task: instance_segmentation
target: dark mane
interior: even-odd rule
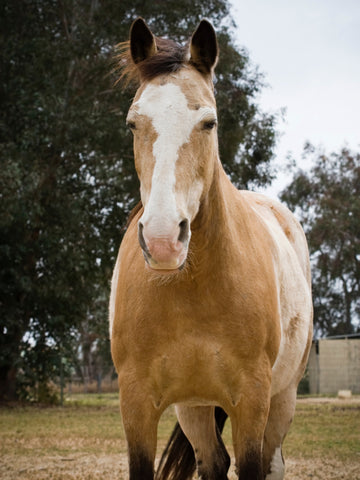
[[[130,41],[120,43],[116,48],[116,58],[117,65],[116,70],[120,70],[120,76],[117,82],[124,80],[126,84],[133,82],[139,83],[140,80],[150,80],[158,76],[175,72],[182,68],[187,61],[188,45],[183,46],[169,39],[156,37],[157,53],[146,59],[136,64],[132,60],[130,52]]]
[[[143,205],[141,200],[140,200],[131,211],[129,214],[125,227],[126,230],[130,225],[132,221],[136,216],[143,208]]]

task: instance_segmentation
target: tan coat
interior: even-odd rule
[[[282,441],[288,429],[294,412],[296,388],[305,368],[312,335],[312,311],[309,262],[306,241],[300,225],[286,208],[262,195],[235,189],[225,174],[218,157],[216,130],[211,125],[215,104],[210,76],[189,64],[172,75],[161,75],[142,82],[129,113],[128,120],[134,132],[134,152],[144,206],[133,219],[123,239],[113,277],[110,304],[110,327],[112,355],[119,377],[121,409],[129,446],[130,478],[151,478],[156,445],[156,426],[162,412],[171,404],[176,404],[179,421],[195,452],[200,474],[205,478],[226,478],[224,462],[214,454],[219,446],[214,424],[214,405],[220,406],[230,416],[239,478],[261,479],[268,472],[268,479],[283,479]],[[173,106],[165,97],[161,106],[163,92],[174,92],[174,114],[182,117],[171,130],[171,119],[164,116]],[[135,23],[133,35],[144,36],[143,26]],[[190,226],[184,234],[188,241],[180,241],[181,224]],[[165,147],[170,140],[178,144],[174,151]],[[225,473],[208,473],[221,468]],[[142,249],[137,239],[140,230]]]

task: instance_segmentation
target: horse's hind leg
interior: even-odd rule
[[[296,387],[292,386],[274,396],[271,400],[269,416],[264,436],[263,453],[263,469],[266,476],[266,480],[283,480],[285,472],[285,467],[282,452],[282,443],[288,431],[294,415],[296,402]]]
[[[199,477],[203,480],[226,480],[228,471],[230,464],[230,458],[223,443],[221,436],[216,424],[215,417],[215,407],[190,407],[182,405],[176,405],[176,412],[181,428],[191,444],[195,454],[197,469]]]

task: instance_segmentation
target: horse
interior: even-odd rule
[[[186,45],[182,46],[168,39],[155,37],[143,19],[139,18],[131,25],[130,36],[120,55],[120,63],[124,69],[122,74],[128,81],[138,79],[138,88],[125,121],[132,132],[135,166],[140,183],[141,202],[133,213],[120,247],[112,278],[109,310],[112,358],[118,374],[120,409],[127,442],[130,480],[184,480],[192,477],[195,469],[202,480],[226,480],[231,459],[220,436],[227,416],[231,423],[236,472],[240,480],[279,480],[284,478],[283,441],[294,416],[297,386],[304,372],[312,339],[312,307],[309,256],[305,236],[299,223],[285,206],[261,194],[236,189],[224,171],[218,154],[217,115],[213,82],[214,70],[219,56],[215,30],[207,20],[202,20]],[[178,422],[154,474],[158,423],[162,414],[170,405],[174,405]]]

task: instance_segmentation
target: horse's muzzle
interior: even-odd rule
[[[190,235],[189,220],[183,220],[179,225],[176,235],[148,236],[144,233],[144,226],[140,221],[138,225],[138,237],[140,245],[142,249],[145,260],[150,268],[160,273],[171,273],[180,270],[184,267],[186,260]]]

